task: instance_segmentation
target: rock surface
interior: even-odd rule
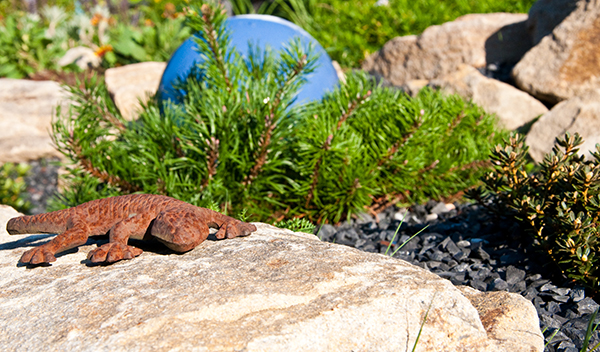
[[[577,4],[581,0],[536,0],[528,12],[527,28],[531,36],[532,42],[533,45],[537,45],[545,36],[551,34],[555,27],[558,25],[577,8]]]
[[[109,266],[85,266],[85,254],[91,248],[92,240],[78,252],[63,255],[51,266],[29,269],[15,265],[25,248],[47,241],[49,235],[10,236],[0,232],[0,332],[0,345],[4,351],[34,350],[39,351],[77,350],[82,351],[177,350],[218,351],[397,351],[412,348],[425,314],[429,310],[417,348],[421,351],[543,351],[543,340],[533,306],[527,302],[514,305],[508,301],[522,299],[507,292],[504,299],[471,290],[464,295],[448,281],[406,262],[337,245],[318,241],[315,236],[278,229],[264,224],[256,224],[260,230],[248,237],[221,241],[207,241],[184,255],[171,254],[160,247],[147,247],[141,257]]]
[[[105,83],[117,107],[126,120],[135,120],[140,107],[140,100],[146,102],[149,96],[155,94],[158,88],[163,72],[166,67],[166,63],[162,62],[144,62],[105,70]]]
[[[390,81],[394,85],[401,86],[410,80],[419,79],[433,79],[447,74],[454,71],[461,63],[477,67],[482,67],[491,62],[517,62],[530,46],[530,39],[524,30],[527,14],[517,14],[495,13],[493,14],[471,14],[460,17],[454,21],[427,28],[419,37],[414,35],[395,38],[386,43],[382,49],[365,60],[362,68],[372,74],[381,76]]]
[[[56,107],[60,104],[67,101],[67,94],[58,83],[51,81],[36,81],[0,78],[0,164],[6,162],[21,162],[38,159],[43,157],[62,156],[53,146],[49,135],[52,117]]]
[[[532,48],[514,68],[512,72],[516,85],[539,99],[554,104],[582,93],[591,88],[600,88],[600,76],[597,72],[600,65],[600,7],[600,1],[578,1],[576,9],[557,26],[553,30],[551,35],[545,36],[538,45]],[[570,2],[564,1],[565,5]]]
[[[491,78],[487,78],[476,69],[467,65],[460,65],[456,71],[437,80],[430,81],[430,85],[441,88],[451,93],[460,94],[464,99],[469,99],[484,109],[487,113],[494,113],[498,116],[500,124],[509,130],[513,130],[526,124],[549,110],[540,102],[526,93],[517,89],[510,85]]]
[[[556,137],[563,137],[566,132],[574,133],[578,132],[584,140],[584,144],[579,147],[580,153],[589,157],[588,151],[595,151],[595,144],[600,142],[600,89],[586,91],[580,95],[555,105],[551,110],[534,123],[526,138],[526,144],[530,147],[529,152],[534,161],[541,162],[545,154],[551,151]]]

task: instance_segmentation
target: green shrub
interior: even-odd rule
[[[176,101],[161,108],[154,102],[148,103],[136,122],[124,122],[101,82],[87,81],[84,88],[70,88],[74,101],[68,114],[58,113],[53,124],[53,137],[58,148],[76,164],[67,178],[68,187],[59,200],[69,207],[99,197],[138,192],[165,194],[202,206],[217,204],[223,212],[235,214],[245,208],[259,221],[299,217],[321,221],[338,222],[371,206],[372,210],[399,202],[410,202],[444,197],[472,186],[483,171],[485,153],[503,134],[495,128],[493,117],[456,96],[445,97],[439,93],[425,89],[415,100],[398,91],[379,87],[365,74],[349,75],[347,82],[319,101],[291,106],[295,94],[314,67],[315,57],[296,40],[276,56],[269,50],[252,49],[246,59],[229,47],[223,12],[206,4],[188,11],[188,25],[195,31],[200,31],[202,38],[197,40],[198,49],[206,59],[177,89],[187,92]]]
[[[446,1],[428,0],[411,1],[407,0],[389,0],[388,6],[376,6],[377,0],[356,1],[336,0],[296,0],[291,2],[293,11],[289,11],[287,16],[304,28],[324,47],[332,59],[336,60],[344,67],[358,67],[367,56],[377,51],[388,41],[395,37],[422,33],[427,27],[454,20],[460,16],[471,13],[511,12],[526,13],[536,0],[511,0],[493,1],[459,0]]]
[[[545,251],[566,276],[596,290],[598,289],[599,262],[597,255],[600,249],[598,238],[598,219],[600,212],[600,145],[596,145],[596,151],[592,153],[592,160],[586,160],[583,156],[578,154],[578,146],[584,142],[578,133],[572,135],[568,133],[562,138],[557,138],[552,152],[546,155],[538,171],[528,175],[526,160],[528,148],[524,143],[524,136],[514,135],[505,141],[505,146],[499,145],[492,151],[491,158],[495,170],[487,174],[483,179],[485,186],[469,192],[467,196],[484,204],[489,204],[493,201],[502,213],[509,213],[530,229],[535,244]]]
[[[26,190],[26,185],[24,181],[24,178],[30,170],[30,166],[24,163],[19,164],[5,163],[0,168],[0,204],[12,206],[12,207],[21,212],[26,212],[30,209],[31,205],[29,202],[24,199],[24,194]]]

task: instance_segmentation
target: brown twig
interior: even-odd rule
[[[104,118],[104,120],[108,122],[115,127],[121,132],[126,131],[126,126],[114,115],[107,110],[109,109],[104,109],[88,90],[86,88],[85,93],[85,99],[87,102],[91,102],[92,106],[96,109],[99,115]]]
[[[126,181],[116,176],[108,174],[108,172],[99,169],[93,165],[91,161],[82,154],[81,148],[72,138],[69,143],[77,159],[83,168],[89,173],[93,176],[110,185],[117,186],[122,190],[127,193],[131,193],[141,191],[141,188]]]
[[[365,95],[361,96],[357,96],[357,99],[354,100],[349,104],[348,109],[346,112],[344,112],[338,121],[336,131],[339,130],[344,122],[345,122],[354,111],[359,104],[363,102],[370,96],[372,92],[369,90]]]
[[[206,36],[208,46],[213,54],[218,68],[221,72],[225,80],[226,85],[229,92],[231,89],[231,84],[227,74],[224,61],[221,55],[221,50],[219,47],[218,42],[216,36],[216,32],[212,23],[213,15],[211,7],[207,4],[203,4],[201,7],[202,14],[202,18],[204,22],[205,26],[204,32]]]
[[[219,140],[213,137],[205,141],[209,148],[209,152],[207,158],[207,164],[208,176],[203,180],[202,185],[202,189],[206,188],[213,177],[216,173],[216,165],[219,155]]]
[[[318,175],[320,167],[321,162],[323,157],[321,156],[317,161],[313,170],[313,173],[311,177],[312,178],[311,187],[307,196],[305,207],[308,208],[310,201],[313,199],[318,179]],[[330,149],[331,143],[333,138],[333,134],[330,134],[325,142],[322,147],[322,149],[326,151]]]
[[[304,54],[295,64],[291,74],[285,80],[276,93],[268,113],[265,117],[265,128],[259,140],[259,151],[255,158],[256,162],[248,174],[244,179],[242,183],[244,186],[248,186],[256,178],[266,161],[272,134],[277,125],[277,122],[275,118],[275,113],[281,102],[281,98],[287,86],[297,77],[307,64],[307,58]]]

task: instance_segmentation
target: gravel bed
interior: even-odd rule
[[[538,313],[541,328],[547,340],[554,335],[545,351],[576,352],[580,351],[590,317],[599,305],[591,297],[587,297],[584,288],[572,284],[559,275],[544,257],[527,243],[527,236],[516,222],[491,216],[478,205],[457,204],[451,205],[431,201],[424,205],[415,205],[407,210],[391,207],[374,217],[364,213],[357,219],[339,226],[324,225],[318,228],[318,236],[323,240],[353,247],[369,252],[385,253],[402,218],[405,219],[387,255],[427,225],[429,226],[393,255],[448,279],[455,285],[466,285],[482,291],[506,291],[518,293],[532,301]],[[47,201],[57,189],[58,167],[48,160],[31,162],[32,168],[30,175],[26,178],[28,199],[33,205],[31,213],[45,212]],[[590,347],[600,342],[600,330],[593,333]]]
[[[587,297],[584,289],[565,280],[541,253],[528,244],[526,235],[516,221],[491,216],[481,206],[454,203],[449,205],[432,201],[426,204],[412,206],[409,210],[392,207],[377,215],[377,219],[365,213],[357,219],[339,226],[323,225],[317,233],[322,240],[350,246],[368,252],[385,253],[403,217],[405,219],[389,251],[388,256],[401,244],[428,225],[424,230],[393,255],[448,279],[455,285],[466,285],[482,291],[507,291],[517,293],[532,301],[538,313],[541,328],[547,341],[554,335],[545,351],[575,352],[580,351],[591,314],[599,307],[592,298]],[[592,336],[590,347],[600,342],[600,332],[596,331]]]
[[[31,167],[29,174],[25,178],[25,182],[27,186],[27,194],[25,198],[30,202],[32,206],[28,213],[32,214],[37,214],[46,212],[48,201],[56,191],[58,186],[58,171],[59,167],[57,164],[58,159],[41,159],[28,163]]]

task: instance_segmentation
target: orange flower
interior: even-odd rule
[[[96,26],[104,19],[102,15],[98,13],[95,13],[91,19],[90,21],[93,26]]]
[[[144,25],[149,27],[154,26],[154,25],[153,21],[149,19],[145,19],[144,24]]]
[[[107,44],[102,46],[95,51],[95,55],[99,57],[103,57],[107,52],[113,51],[113,49],[111,45],[109,44]]]

